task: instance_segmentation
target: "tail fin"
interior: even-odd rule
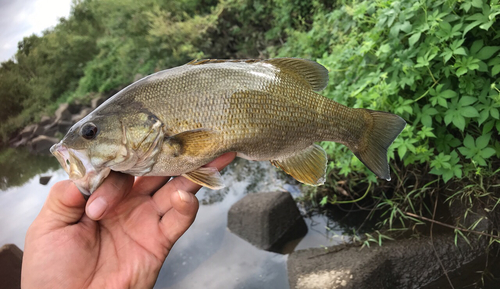
[[[387,158],[387,149],[406,126],[406,122],[400,117],[391,113],[370,110],[364,109],[372,116],[372,121],[362,138],[356,147],[357,149],[350,147],[356,156],[373,172],[380,178],[390,181],[391,180]]]

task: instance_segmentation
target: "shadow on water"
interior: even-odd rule
[[[21,186],[37,175],[42,174],[50,170],[55,170],[60,168],[58,161],[51,155],[35,155],[31,153],[26,149],[18,149],[8,148],[0,151],[0,190],[5,190],[11,187],[17,186]]]

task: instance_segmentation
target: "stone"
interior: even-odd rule
[[[307,226],[300,213],[295,202],[289,192],[271,192],[269,193],[261,193],[249,194],[233,205],[228,212],[228,229],[232,232],[248,242],[259,248],[270,251],[281,253],[286,244],[293,240],[303,237],[307,232]]]
[[[470,237],[470,245],[460,238],[455,246],[453,234],[434,235],[432,242],[429,237],[423,237],[419,239],[405,239],[393,241],[385,241],[382,246],[361,247],[353,245],[339,245],[326,248],[316,248],[296,251],[289,255],[287,264],[290,288],[299,289],[334,288],[350,289],[359,288],[420,288],[441,277],[444,273],[436,258],[437,254],[448,272],[454,270],[471,261],[484,252],[486,244],[486,238],[479,240]]]
[[[56,116],[55,122],[62,121],[70,121],[71,119],[71,113],[69,109],[69,104],[67,103],[62,103],[55,112],[55,118]]]
[[[23,138],[30,137],[35,129],[36,128],[36,124],[31,124],[27,126],[18,134],[22,137],[20,138]]]
[[[12,244],[8,244],[0,248],[0,288],[9,289],[16,289],[21,288],[21,270],[23,253],[16,245]]]
[[[57,127],[57,132],[59,132],[63,134],[64,136],[68,131],[73,125],[73,122],[71,121],[60,121],[56,123]]]
[[[50,147],[59,141],[57,138],[51,137],[45,135],[41,135],[31,140],[31,148],[32,152],[37,153],[50,153],[49,151]]]
[[[42,125],[38,124],[37,124],[33,133],[33,136],[36,136],[43,135],[45,131],[45,129]]]
[[[58,131],[58,127],[56,123],[52,123],[52,124],[47,125],[44,127],[44,131],[43,135],[51,137],[54,137]]]
[[[68,106],[68,110],[72,115],[76,114],[80,112],[82,108],[82,105],[79,103],[69,103]]]
[[[43,127],[53,122],[54,119],[52,117],[48,116],[42,116],[40,122],[38,124]]]
[[[75,123],[79,121],[89,114],[92,110],[91,108],[83,108],[79,113],[72,116],[71,120],[74,124]]]
[[[43,185],[47,185],[48,183],[52,177],[53,176],[40,176],[39,181],[40,184]]]
[[[102,96],[102,95],[92,99],[91,102],[91,108],[94,109],[96,108],[103,103],[106,99],[107,98],[106,97]]]

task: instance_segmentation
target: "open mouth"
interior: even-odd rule
[[[52,145],[50,152],[55,156],[70,178],[78,188],[83,195],[88,196],[96,190],[110,172],[110,168],[104,168],[98,171],[91,163],[89,158],[85,152],[67,148],[62,142]]]

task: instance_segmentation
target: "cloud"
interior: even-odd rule
[[[8,60],[14,55],[17,50],[17,43],[25,37],[34,33],[39,34],[46,29],[55,26],[61,17],[68,17],[71,6],[71,0],[0,0],[0,62]]]

